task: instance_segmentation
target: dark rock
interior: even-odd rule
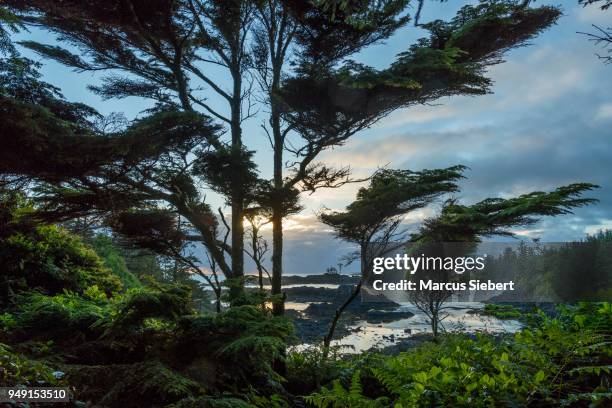
[[[371,323],[386,323],[391,322],[402,319],[410,318],[414,316],[414,314],[407,311],[387,310],[371,309],[366,312],[365,315],[366,320]]]
[[[282,285],[311,284],[357,284],[361,278],[358,276],[347,275],[337,274],[318,274],[319,275],[296,276],[298,275],[290,276],[283,276],[282,281]]]

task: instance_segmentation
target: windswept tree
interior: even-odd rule
[[[198,160],[183,161],[183,170],[169,172],[163,177],[149,173],[138,175],[144,184],[159,183],[166,197],[159,196],[152,201],[161,201],[192,223],[192,230],[200,233],[200,227],[211,223],[209,210],[201,197],[194,197],[198,179],[225,196],[231,209],[231,245],[224,246],[208,233],[198,239],[209,251],[219,267],[228,278],[240,279],[244,272],[243,235],[242,216],[248,200],[254,166],[242,141],[242,124],[251,114],[246,104],[249,97],[249,86],[246,73],[249,62],[246,41],[253,18],[254,1],[175,1],[171,0],[145,1],[118,0],[114,1],[26,1],[4,2],[29,25],[43,28],[57,34],[64,44],[70,44],[76,52],[58,46],[25,41],[21,43],[44,56],[80,71],[108,71],[105,80],[89,89],[107,99],[135,96],[151,100],[156,104],[150,112],[175,112],[215,127],[214,138],[210,132],[205,143],[196,143],[178,152],[166,151],[189,159],[197,149]],[[222,87],[219,80],[213,80],[202,65],[222,68],[229,90]],[[208,100],[212,97],[220,99],[222,108],[217,108]],[[146,128],[153,133],[164,130],[154,128],[150,121]],[[139,140],[142,145],[149,144],[148,135]],[[230,265],[224,259],[225,251],[230,255]],[[122,194],[108,188],[109,195]],[[169,181],[176,176],[182,180]],[[132,186],[127,191],[138,191]],[[218,123],[212,125],[210,117]],[[63,193],[75,194],[64,189]],[[174,130],[183,131],[175,125]]]
[[[359,189],[355,201],[348,205],[345,211],[324,211],[319,214],[319,220],[332,228],[338,238],[357,245],[358,250],[349,257],[360,261],[361,278],[367,280],[371,266],[372,258],[389,251],[389,247],[408,238],[406,230],[399,227],[409,213],[425,207],[444,194],[458,191],[457,181],[463,177],[465,166],[455,166],[450,168],[418,171],[387,169],[380,170],[373,175],[368,186]]]
[[[155,102],[147,117],[122,129],[121,134],[139,135],[140,146],[149,145],[149,132],[154,135],[162,133],[184,134],[190,146],[168,146],[159,157],[174,156],[169,172],[158,172],[167,165],[156,160],[153,153],[147,157],[147,169],[135,170],[129,182],[123,177],[97,175],[91,169],[89,181],[60,178],[43,180],[52,184],[51,202],[77,202],[82,213],[103,211],[101,203],[93,203],[95,196],[106,203],[131,202],[125,209],[167,209],[190,223],[188,238],[203,244],[226,277],[240,281],[244,274],[244,215],[255,208],[272,220],[272,294],[281,294],[283,236],[282,219],[300,210],[299,194],[325,187],[338,187],[351,181],[349,168],[331,168],[317,160],[323,151],[344,144],[348,138],[397,109],[428,103],[445,96],[486,94],[492,86],[485,69],[501,61],[503,53],[524,43],[555,22],[561,13],[554,6],[528,7],[529,2],[489,1],[461,8],[453,20],[418,24],[430,34],[406,49],[388,68],[379,70],[349,60],[364,49],[385,40],[410,22],[407,0],[312,1],[276,0],[265,1],[241,0],[153,0],[71,1],[5,0],[4,4],[26,24],[56,33],[62,45],[25,41],[20,44],[79,71],[106,72],[104,80],[89,89],[105,98],[139,97]],[[272,180],[261,179],[243,137],[243,124],[257,113],[267,116],[263,132],[269,139],[274,156]],[[214,236],[215,215],[202,195],[202,187],[210,188],[224,196],[231,210],[230,243]],[[66,151],[88,144],[79,139],[60,139],[47,143],[71,143]],[[273,302],[276,314],[284,312],[282,299]],[[171,118],[192,121],[190,125],[167,122]],[[198,143],[193,135],[195,122],[199,123]],[[101,160],[106,151],[98,149],[95,155]],[[79,122],[94,113],[76,115]],[[30,113],[10,111],[27,119]],[[233,297],[241,296],[239,284]],[[22,169],[6,169],[17,175]]]
[[[464,166],[456,166],[444,169],[426,170],[419,171],[383,169],[374,174],[368,186],[360,189],[354,202],[347,206],[345,211],[323,212],[318,216],[321,221],[332,228],[337,237],[356,245],[359,250],[352,256],[360,261],[361,278],[351,294],[339,307],[336,312],[324,341],[324,348],[329,348],[338,320],[345,309],[359,294],[362,286],[369,278],[373,259],[397,248],[401,248],[408,238],[408,233],[401,225],[409,213],[425,207],[444,194],[458,191],[457,181],[462,178]]]
[[[363,50],[388,38],[411,21],[404,11],[410,2],[397,0],[381,1],[351,1],[277,2],[276,13],[264,14],[263,44],[259,49],[266,50],[268,56],[263,64],[270,107],[270,141],[274,151],[274,169],[273,190],[276,200],[270,210],[273,224],[273,293],[280,293],[282,269],[282,221],[294,203],[289,199],[285,205],[278,197],[294,197],[301,191],[313,191],[322,187],[338,187],[351,180],[349,168],[332,169],[316,160],[322,151],[344,144],[350,137],[373,124],[395,110],[428,103],[445,96],[485,94],[490,91],[491,80],[486,77],[486,68],[500,62],[504,52],[521,45],[557,20],[560,11],[553,7],[528,8],[528,2],[496,1],[461,8],[454,19],[448,22],[438,20],[418,25],[429,32],[429,36],[418,40],[386,67],[380,70],[350,60]],[[283,77],[285,60],[296,64],[295,69]],[[276,303],[274,311],[282,312],[282,304]],[[292,59],[287,58],[286,49],[293,50]],[[275,14],[280,24],[272,24]],[[292,37],[295,45],[291,48],[289,42]],[[290,16],[295,20],[295,28],[291,24]]]
[[[594,203],[595,199],[581,197],[584,193],[598,187],[584,182],[560,187],[550,192],[534,192],[507,199],[497,198],[489,198],[471,205],[461,205],[454,198],[445,202],[440,214],[425,221],[419,231],[411,237],[411,245],[437,246],[446,243],[464,243],[452,251],[468,251],[474,248],[482,238],[499,236],[514,237],[513,228],[529,226],[539,221],[541,217],[571,214],[573,209]],[[452,291],[421,290],[412,293],[411,302],[428,317],[434,337],[438,335],[440,323],[445,317],[441,314],[445,302],[452,296]],[[454,253],[454,257],[468,254]]]
[[[22,57],[12,56],[0,62],[0,109],[3,119],[0,129],[0,139],[5,147],[2,151],[0,168],[4,183],[16,184],[28,179],[40,200],[39,211],[31,216],[47,221],[64,221],[80,217],[102,217],[107,225],[146,248],[174,258],[194,235],[199,242],[208,242],[207,247],[229,278],[231,272],[216,237],[217,220],[197,190],[194,179],[184,173],[191,163],[206,153],[209,142],[217,143],[217,127],[201,114],[175,111],[159,112],[122,129],[108,133],[99,123],[101,116],[90,107],[65,101],[57,89],[40,80],[36,64]],[[178,214],[189,221],[189,234],[181,229],[178,222]]]

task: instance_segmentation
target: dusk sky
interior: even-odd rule
[[[576,210],[574,215],[546,219],[527,230],[516,231],[523,238],[540,237],[544,242],[579,239],[600,229],[612,228],[612,148],[610,128],[612,121],[612,65],[606,65],[594,55],[603,51],[577,31],[592,31],[592,24],[608,27],[612,19],[612,11],[604,12],[595,7],[583,8],[574,1],[561,2],[564,14],[557,24],[533,40],[530,46],[515,50],[507,54],[505,63],[492,67],[489,73],[495,83],[490,96],[443,98],[434,106],[423,106],[396,112],[369,129],[350,139],[346,145],[325,153],[321,160],[335,166],[351,165],[355,177],[368,176],[380,166],[416,170],[464,164],[470,168],[461,184],[462,191],[454,196],[467,204],[489,197],[508,197],[536,190],[548,190],[572,182],[592,182],[602,187],[589,195],[601,201],[596,205]],[[351,246],[334,239],[327,227],[316,221],[315,212],[323,207],[341,209],[353,200],[359,185],[354,184],[333,190],[323,190],[303,198],[304,212],[285,221],[285,269],[288,274],[321,273],[349,251]],[[104,74],[76,73],[55,63],[44,61],[45,80],[62,89],[67,99],[90,104],[103,113],[124,112],[128,118],[136,118],[150,103],[134,98],[117,101],[102,101],[86,89],[86,85],[98,83]],[[372,47],[358,56],[358,61],[381,68],[391,63],[397,53],[406,50],[415,39],[424,35],[422,30],[409,25],[383,44]],[[270,176],[272,152],[260,128],[265,116],[261,115],[245,123],[244,138],[248,147],[257,151],[256,159],[263,176]],[[455,1],[442,4],[427,2],[421,21],[451,17],[464,2]],[[436,213],[439,203],[406,219],[407,225],[416,227],[421,219]],[[48,33],[35,31],[17,36],[50,43],[54,40]],[[208,196],[214,208],[224,203],[211,192]],[[24,55],[40,61],[38,56],[23,50]],[[352,264],[346,271],[355,271],[359,268]]]

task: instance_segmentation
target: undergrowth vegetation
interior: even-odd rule
[[[280,369],[286,346],[292,335],[293,327],[288,320],[274,316],[259,304],[234,307],[218,314],[197,312],[189,286],[165,283],[146,277],[136,282],[134,274],[126,274],[125,265],[107,241],[96,245],[103,258],[77,236],[60,227],[29,226],[20,216],[27,213],[27,203],[21,202],[4,214],[6,221],[0,247],[2,301],[0,305],[0,386],[70,385],[76,400],[107,407],[175,406],[239,406],[234,403],[265,405],[277,391],[282,392]]]
[[[217,314],[197,308],[189,286],[167,283],[125,274],[125,264],[106,246],[103,254],[115,260],[108,265],[82,240],[61,227],[23,227],[14,222],[0,245],[0,256],[5,272],[2,276],[3,301],[0,305],[0,386],[69,386],[76,400],[100,407],[391,407],[591,406],[605,406],[612,401],[612,303],[590,303],[560,306],[553,317],[538,311],[527,314],[512,305],[487,305],[483,313],[502,318],[519,318],[526,326],[514,335],[470,334],[445,334],[436,342],[428,342],[394,356],[375,351],[349,356],[340,347],[294,349],[293,324],[287,318],[275,316],[265,306],[266,299],[255,295]]]
[[[13,308],[3,314],[0,329],[0,340],[14,345],[14,352],[7,347],[2,349],[3,360],[0,366],[6,384],[28,384],[40,377],[48,384],[52,379],[48,374],[54,370],[64,372],[78,399],[97,402],[103,406],[164,406],[184,399],[227,395],[246,399],[251,390],[244,387],[248,383],[269,395],[280,389],[282,379],[274,367],[281,360],[293,326],[285,319],[276,317],[257,306],[239,306],[217,315],[196,314],[190,304],[189,292],[185,287],[154,284],[109,297],[94,286],[79,294],[68,292],[51,296],[33,292],[20,295]],[[7,374],[5,366],[14,364],[26,367]],[[37,360],[25,359],[26,354],[34,356]]]
[[[43,363],[29,359],[15,352],[6,344],[0,343],[0,386],[5,387],[18,385],[33,386],[44,384],[51,386],[60,386],[65,384],[57,380],[51,368]]]
[[[605,406],[612,401],[611,383],[612,378],[612,311],[610,302],[563,307],[560,316],[553,319],[540,314],[538,323],[511,336],[449,334],[442,337],[439,343],[427,343],[413,350],[390,357],[374,354],[356,357],[354,363],[355,369],[345,372],[344,377],[332,381],[331,387],[324,387],[305,399],[315,407],[397,407],[464,406],[480,407],[501,406],[565,406],[587,402],[595,406]]]
[[[497,304],[491,303],[485,305],[483,312],[484,315],[496,317],[500,319],[518,319],[522,317],[521,310],[509,304]]]
[[[66,290],[79,292],[95,284],[108,295],[120,291],[122,286],[120,279],[105,266],[94,250],[84,244],[81,240],[64,229],[54,226],[40,226],[27,233],[18,232],[6,238],[0,248],[0,262],[3,268],[3,275],[0,281],[0,289],[4,295],[1,299],[7,299],[16,293],[34,290],[51,295],[60,293]]]

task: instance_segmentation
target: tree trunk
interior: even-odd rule
[[[231,279],[233,280],[229,291],[230,299],[236,299],[242,295],[244,283],[243,281],[244,273],[244,257],[243,253],[244,249],[244,228],[242,222],[243,209],[241,203],[232,203],[232,232],[232,243],[231,254],[232,270]],[[240,198],[241,194],[239,193],[235,193],[233,199]]]
[[[282,293],[282,276],[283,272],[282,263],[283,241],[282,220],[282,215],[275,211],[272,216],[273,232],[272,274],[272,285],[271,292],[274,297],[273,304],[273,314],[279,316],[283,315],[285,311],[284,304],[285,299]]]
[[[219,313],[221,312],[221,295],[220,291],[216,290],[215,289],[216,299],[216,312]]]
[[[272,260],[272,294],[275,299],[273,302],[273,313],[278,316],[284,315],[285,309],[284,305],[285,297],[282,293],[283,255],[283,203],[278,202],[283,196],[283,159],[284,143],[281,128],[281,120],[278,106],[272,94],[271,101],[271,117],[270,121],[274,140],[274,188],[277,193],[277,201],[272,210],[273,237]],[[278,87],[278,79],[275,78],[273,89]],[[280,78],[280,71],[278,71],[278,78]]]
[[[272,218],[273,234],[272,239],[273,243],[272,248],[272,286],[271,291],[273,298],[273,314],[277,316],[284,315],[285,309],[284,307],[285,297],[282,293],[283,255],[283,218],[282,203],[277,202],[272,210]],[[272,117],[272,126],[275,139],[274,164],[274,189],[282,196],[283,183],[282,172],[283,170],[282,165],[283,147],[282,138],[280,132],[280,119],[274,111]]]
[[[439,322],[438,317],[439,316],[437,311],[433,308],[432,309],[432,315],[431,322],[432,332],[434,339],[437,339],[438,335],[438,326]]]
[[[366,282],[369,276],[366,249],[367,251],[367,244],[360,244],[360,259],[361,263],[360,267],[361,271],[361,278],[351,294],[345,301],[336,311],[333,319],[327,334],[324,338],[323,345],[323,359],[327,358],[331,342],[333,338],[334,332],[338,322],[344,310],[352,303],[359,293],[364,282]]]
[[[275,299],[273,303],[273,315],[283,315],[285,310],[284,306],[285,296],[282,292],[283,258],[283,219],[286,215],[286,203],[284,203],[285,191],[283,176],[284,165],[283,160],[285,131],[283,131],[281,114],[282,108],[278,99],[281,85],[282,71],[285,60],[285,54],[288,45],[292,40],[291,27],[288,23],[290,16],[282,2],[278,1],[269,2],[270,18],[268,26],[268,43],[272,73],[269,92],[270,108],[270,123],[272,134],[274,155],[273,160],[273,187],[276,194],[276,201],[273,206],[271,220],[273,225],[272,268],[272,294]]]
[[[324,338],[323,343],[324,352],[323,357],[326,358],[328,354],[330,345],[338,322],[343,312],[357,296],[360,292],[363,282],[362,278],[356,286],[351,294],[342,304],[335,312],[335,314],[327,334]]]
[[[237,299],[243,295],[244,289],[244,228],[243,224],[244,202],[244,180],[240,177],[241,171],[236,171],[232,181],[231,192],[232,196],[230,200],[232,209],[231,214],[231,237],[232,241],[231,254],[232,271],[231,278],[233,281],[230,285],[229,293],[230,301]],[[241,112],[242,96],[242,81],[239,61],[234,55],[231,69],[233,80],[233,92],[231,106],[231,132],[232,136],[231,153],[233,157],[233,163],[240,163],[242,154]]]
[[[368,244],[366,243],[361,243],[360,246],[360,266],[361,280],[366,282],[369,277],[369,271],[367,267],[367,254]]]

